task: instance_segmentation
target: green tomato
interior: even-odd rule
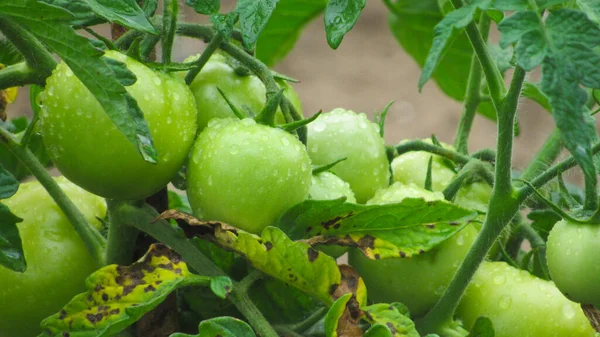
[[[326,165],[342,158],[347,158],[333,167],[331,171],[350,184],[358,203],[363,203],[372,197],[377,190],[389,186],[389,164],[385,150],[384,140],[380,137],[377,125],[369,121],[365,114],[358,114],[352,111],[339,108],[328,113],[324,113],[307,126],[308,130],[308,140],[307,145],[310,157],[315,165]]]
[[[312,183],[309,192],[310,198],[317,200],[331,200],[346,197],[346,202],[352,203],[356,203],[355,197],[348,183],[344,181],[336,175],[330,172],[322,172],[312,176]]]
[[[414,317],[422,316],[430,310],[444,292],[475,239],[477,232],[473,225],[469,225],[433,249],[425,253],[408,258],[393,258],[377,260],[371,260],[364,256],[359,249],[349,249],[349,262],[359,272],[367,287],[369,299],[375,302],[400,302],[406,305]],[[443,195],[438,192],[430,192],[414,184],[408,185],[395,183],[388,188],[379,191],[367,204],[382,204],[399,202],[406,197],[415,198],[421,197],[427,200],[443,200]]]
[[[547,256],[548,266],[552,279],[565,296],[576,302],[584,304],[592,304],[600,307],[600,266],[598,259],[600,255],[600,224],[577,224],[563,219],[555,224],[548,237],[547,246]]]
[[[290,207],[306,199],[311,183],[311,165],[310,160],[302,143],[292,135],[279,129],[257,124],[251,119],[238,120],[234,119],[213,119],[198,138],[194,146],[188,168],[188,187],[187,191],[192,209],[196,216],[203,219],[224,221],[252,233],[260,233],[264,227],[275,224],[278,218]]]
[[[443,191],[451,181],[455,174],[455,172],[444,164],[442,157],[423,151],[411,151],[398,156],[392,161],[391,165],[393,181],[405,184],[415,184],[423,188],[427,175],[427,170],[429,159],[433,156],[431,173],[432,181],[432,191]],[[442,143],[442,146],[446,148],[452,148],[450,145]],[[423,142],[432,143],[431,139],[423,139]],[[401,144],[407,140],[400,142]]]
[[[99,267],[97,263],[66,217],[38,181],[21,184],[17,193],[8,199],[2,200],[16,215],[22,218],[23,222],[17,224],[23,244],[28,269],[23,274],[0,267],[0,337],[36,336],[41,332],[40,321],[57,312],[75,295],[85,291],[85,278]],[[87,220],[94,226],[102,226],[97,218],[104,218],[107,209],[104,200],[85,191],[62,177],[55,180],[65,192],[76,204]]]
[[[190,86],[197,103],[199,131],[203,130],[212,118],[235,118],[234,113],[216,88],[219,88],[240,112],[248,114],[246,108],[257,114],[263,109],[266,101],[266,88],[260,79],[252,74],[239,75],[228,61],[227,57],[218,53],[212,55],[199,74],[195,77]],[[302,114],[302,109],[300,101],[293,88],[286,81],[277,81],[284,90],[284,94],[290,101],[299,113]],[[276,122],[281,124],[286,122],[279,107],[276,114]],[[191,62],[197,59],[199,55],[188,57],[184,62]]]
[[[106,55],[114,59],[124,62],[137,78],[136,83],[125,88],[137,101],[149,126],[158,155],[158,164],[152,164],[144,161],[133,145],[118,130],[92,94],[74,75],[65,63],[60,63],[48,79],[46,89],[39,97],[43,108],[41,119],[41,130],[46,147],[51,158],[61,172],[73,182],[91,192],[104,197],[119,199],[142,199],[156,192],[166,185],[182,166],[193,143],[197,128],[194,98],[189,89],[177,76],[155,72],[144,65],[124,55],[110,50]]]
[[[594,337],[595,333],[580,307],[563,296],[553,283],[537,278],[526,271],[517,269],[503,262],[483,262],[476,273],[461,301],[456,313],[457,317],[461,319],[467,329],[471,328],[479,316],[486,316],[492,320],[496,337]]]

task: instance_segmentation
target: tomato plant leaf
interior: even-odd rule
[[[117,23],[125,27],[148,33],[154,34],[158,33],[152,25],[147,18],[145,13],[139,6],[135,0],[86,0],[87,3],[95,13],[111,22]]]
[[[190,215],[173,210],[169,210],[161,214],[157,219],[170,219],[185,220],[191,227],[186,229],[186,234],[189,236],[210,241],[221,247],[235,252],[241,255],[257,269],[271,276],[312,295],[327,304],[331,303],[336,299],[349,292],[357,293],[360,299],[366,296],[363,282],[352,268],[345,266],[338,266],[335,260],[331,257],[314,249],[308,243],[291,241],[280,229],[273,227],[268,227],[263,230],[260,237],[221,222],[213,221],[201,221]]]
[[[478,9],[485,10],[491,6],[491,0],[476,0],[448,14],[434,27],[434,36],[432,46],[427,56],[419,82],[419,90],[421,90],[425,84],[431,77],[435,69],[438,65],[444,51],[453,37],[456,36],[453,31],[464,28],[473,21],[474,14]]]
[[[211,16],[211,21],[213,24],[215,29],[227,39],[230,38],[234,29],[234,26],[239,13],[233,12],[226,14],[215,14]]]
[[[399,0],[391,4],[389,18],[389,26],[395,38],[405,51],[423,68],[434,37],[434,27],[444,17],[436,0],[423,0],[419,1],[407,0]],[[432,77],[443,92],[451,98],[462,101],[466,92],[467,77],[463,75],[469,72],[472,54],[471,46],[464,32],[456,31],[447,45],[439,61],[439,66],[432,72]],[[491,102],[481,102],[478,112],[485,117],[492,120],[496,120],[495,110]]]
[[[96,14],[91,8],[87,1],[88,0],[37,0],[41,2],[65,9],[73,15],[73,18],[70,19],[70,24],[76,27],[83,27],[101,23],[105,22],[105,20]]]
[[[362,11],[366,4],[366,0],[329,0],[325,9],[324,20],[327,39],[329,46],[333,49],[337,49],[341,43],[345,34],[347,34],[355,25]]]
[[[171,334],[170,337],[255,337],[254,331],[252,329],[248,324],[241,320],[231,317],[218,317],[200,322],[198,327],[199,333],[195,335],[192,335],[180,333]]]
[[[197,13],[206,15],[218,13],[220,9],[220,0],[185,0],[185,4],[193,8]]]
[[[39,39],[58,54],[63,59],[73,72],[92,93],[118,128],[139,151],[146,161],[155,163],[157,156],[147,122],[143,119],[143,114],[134,98],[129,95],[124,87],[120,84],[112,67],[102,58],[103,52],[92,46],[87,38],[79,35],[66,23],[57,20],[71,15],[63,9],[42,3],[31,6],[27,0],[14,0],[8,7],[11,13],[18,7],[17,14],[10,14],[10,18],[27,29]],[[0,13],[5,13],[6,5],[0,4]],[[40,15],[44,19],[39,19]]]
[[[561,132],[564,144],[578,162],[588,180],[594,184],[597,179],[591,151],[591,143],[597,136],[595,128],[589,127],[588,111],[584,106],[587,100],[587,94],[580,84],[592,88],[600,88],[600,55],[593,50],[600,44],[600,28],[582,11],[563,8],[550,12],[545,21],[534,11],[519,12],[503,20],[498,27],[502,34],[500,42],[502,47],[516,42],[517,63],[528,71],[541,63],[542,67],[541,89],[547,96],[557,126]]]
[[[364,333],[363,337],[392,337],[392,333],[388,327],[382,324],[378,323],[377,323],[373,325]]]
[[[22,221],[22,219],[13,214],[6,205],[0,203],[0,268],[5,267],[18,272],[24,272],[27,267],[21,239],[16,224]],[[0,165],[0,179],[3,178],[2,168]],[[0,199],[6,198],[1,196],[0,195]]]
[[[186,263],[182,261],[180,256],[163,244],[153,244],[145,255],[139,261],[128,267],[113,265],[106,266],[95,272],[87,278],[86,283],[87,292],[77,295],[56,314],[47,318],[42,321],[42,327],[45,332],[42,336],[49,336],[58,337],[75,333],[80,337],[93,336],[111,336],[123,330],[138,320],[146,313],[158,306],[169,294],[179,288],[191,285],[212,285],[213,280],[209,277],[195,275],[189,272]],[[222,280],[217,282],[223,284]]]
[[[363,335],[362,331],[359,326],[360,317],[362,313],[356,300],[352,294],[348,293],[336,300],[331,306],[325,317],[324,323],[325,337],[359,337]]]
[[[523,86],[522,95],[536,102],[546,110],[550,112],[552,111],[549,101],[548,96],[541,91],[539,84],[535,84],[530,82],[525,82]]]
[[[544,209],[540,210],[533,210],[527,214],[528,219],[532,220],[531,226],[533,227],[544,240],[547,240],[550,231],[557,222],[561,219],[560,215],[549,209]]]
[[[14,64],[23,61],[23,57],[9,40],[5,39],[0,39],[0,63],[6,66]]]
[[[278,4],[258,39],[256,47],[256,57],[269,66],[273,65],[285,57],[291,50],[298,39],[302,31],[306,24],[316,18],[325,8],[328,0],[279,0]]]
[[[247,49],[253,49],[255,44],[270,18],[277,4],[278,0],[238,0],[235,11],[240,15],[240,26],[244,43]]]
[[[577,0],[576,2],[580,9],[585,13],[586,13],[590,20],[591,20],[597,23],[600,23],[600,3],[596,0]]]
[[[19,187],[19,183],[11,173],[3,167],[3,166],[0,162],[0,200],[8,198],[16,193]]]
[[[383,303],[378,303],[362,308],[364,320],[375,326],[381,325],[388,329],[390,336],[397,337],[418,337],[420,336],[416,329],[414,322],[408,317],[398,310],[397,306]],[[381,328],[375,328],[378,330]]]
[[[304,239],[312,245],[323,243],[356,246],[368,257],[372,259],[413,256],[430,250],[463,228],[475,217],[476,213],[445,201],[427,201],[416,198],[406,198],[399,203],[380,205],[362,205],[346,203],[342,200],[307,200],[289,209],[279,220],[277,226],[282,229],[294,240]]]
[[[210,284],[210,288],[214,294],[223,299],[226,299],[233,289],[232,282],[229,277],[222,276],[218,276],[211,279]]]
[[[488,317],[479,317],[475,322],[468,336],[466,337],[494,337],[495,333],[492,322]]]

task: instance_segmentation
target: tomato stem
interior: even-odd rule
[[[469,76],[467,84],[467,88],[464,100],[463,111],[459,122],[455,139],[455,146],[458,152],[464,154],[468,154],[468,140],[475,115],[481,101],[480,98],[480,94],[482,79],[482,68],[480,63],[474,53],[473,54],[471,61]],[[486,40],[489,33],[490,23],[490,19],[484,14],[479,25],[482,35]]]
[[[130,265],[134,257],[135,245],[139,232],[136,228],[130,225],[133,219],[129,219],[126,212],[121,212],[121,204],[126,203],[126,201],[107,199],[109,222],[108,236],[106,252],[106,264]]]
[[[201,70],[208,61],[212,55],[218,48],[224,40],[224,36],[222,34],[218,33],[208,44],[203,52],[195,63],[195,67],[189,70],[185,77],[185,81],[187,85],[190,85]]]
[[[0,139],[7,147],[27,168],[47,191],[63,212],[85,244],[93,257],[103,266],[105,262],[105,256],[104,254],[106,243],[101,234],[92,226],[87,221],[85,217],[76,206],[68,197],[31,151],[27,147],[23,147],[11,133],[0,127]]]
[[[396,147],[397,155],[412,151],[424,151],[439,155],[448,159],[458,164],[464,165],[472,159],[470,157],[449,149],[419,140],[410,140],[412,141],[403,142]]]
[[[172,50],[174,39],[176,32],[177,25],[178,7],[178,0],[163,0],[163,29],[164,33],[162,35],[162,60],[164,64],[168,64],[171,62]]]
[[[0,71],[0,90],[16,86],[21,86],[29,84],[34,84],[43,85],[46,79],[37,71],[32,68],[24,62],[15,64],[11,65],[1,70]]]

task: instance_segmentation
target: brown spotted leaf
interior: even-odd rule
[[[210,241],[225,249],[233,251],[241,255],[257,269],[269,275],[316,297],[327,304],[331,304],[339,297],[349,292],[355,293],[362,302],[366,297],[366,292],[364,284],[357,273],[349,266],[338,266],[333,258],[312,248],[309,244],[302,242],[294,242],[279,229],[274,227],[268,227],[258,236],[217,221],[201,221],[188,214],[173,210],[162,213],[158,219],[177,219],[186,221],[191,225],[186,231],[186,235]]]
[[[333,200],[307,200],[289,209],[279,220],[277,225],[293,240],[304,240],[312,246],[324,243],[359,247],[367,257],[373,259],[397,257],[408,257],[431,250],[467,225],[478,214],[445,201],[427,201],[417,198],[407,198],[398,203],[379,205],[362,205],[346,203],[341,199]]]
[[[371,328],[377,330],[382,329],[378,326],[384,326],[388,329],[390,336],[397,337],[419,337],[419,334],[416,329],[414,323],[411,319],[400,312],[396,306],[388,304],[380,303],[362,308],[363,314],[363,319],[373,325]],[[368,329],[366,335],[371,336],[375,336],[374,331],[370,334]]]
[[[112,336],[128,327],[157,306],[172,292],[178,288],[190,285],[211,285],[212,278],[192,274],[178,254],[162,244],[156,244],[151,246],[148,252],[139,261],[128,267],[113,265],[106,266],[89,276],[86,281],[87,292],[76,296],[58,313],[42,321],[43,337],[60,337],[64,336],[91,337]],[[218,284],[226,284],[220,279]]]
[[[359,337],[364,335],[359,325],[360,319],[362,314],[357,301],[354,295],[348,293],[335,301],[325,316],[324,327],[326,337]]]

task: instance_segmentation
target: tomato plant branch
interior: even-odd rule
[[[468,154],[468,141],[474,118],[480,103],[480,92],[482,80],[482,70],[481,65],[474,53],[472,56],[466,92],[465,95],[463,109],[458,125],[457,132],[455,138],[455,147],[458,152],[464,154]],[[490,20],[486,15],[483,15],[479,25],[481,33],[485,38],[489,34]]]
[[[22,146],[14,136],[5,129],[0,127],[0,140],[27,168],[37,179],[60,208],[72,225],[92,255],[99,263],[103,265],[105,261],[104,251],[106,243],[102,235],[89,224],[85,217],[76,206],[68,197],[31,151],[27,148]]]
[[[135,249],[135,245],[139,232],[139,230],[129,224],[133,220],[128,218],[127,213],[120,212],[120,205],[127,202],[118,200],[107,199],[108,213],[109,220],[108,237],[106,251],[106,263],[108,264],[129,265],[133,261]]]
[[[222,34],[218,33],[208,44],[198,59],[195,63],[195,67],[189,70],[185,77],[185,81],[187,85],[190,85],[204,66],[208,61],[212,55],[218,48],[225,39]]]
[[[498,106],[498,128],[497,151],[495,171],[495,183],[493,188],[488,211],[482,228],[473,245],[457,271],[448,287],[440,299],[423,320],[426,332],[443,332],[452,322],[454,312],[470,281],[481,263],[504,228],[512,219],[519,210],[520,203],[513,193],[511,178],[512,152],[514,129],[514,123],[519,99],[526,72],[521,67],[517,67],[513,76],[509,91]]]
[[[23,28],[17,23],[13,22],[12,20],[0,17],[0,30],[20,52],[25,60],[28,66],[35,70],[38,74],[38,79],[45,79],[50,76],[57,63],[51,54],[37,38],[27,30]],[[45,83],[41,80],[41,84]],[[37,80],[36,83],[40,84]]]
[[[19,86],[30,84],[34,84],[43,85],[46,77],[41,73],[32,68],[27,64],[25,62],[21,62],[7,67],[1,70],[0,71],[0,90],[5,89],[10,87]]]
[[[177,25],[178,7],[178,0],[163,0],[163,23],[162,46],[162,60],[164,64],[168,64],[171,62],[172,50],[174,39],[176,32]]]
[[[463,165],[469,162],[471,159],[470,157],[459,153],[455,151],[438,146],[419,140],[413,140],[404,142],[396,146],[397,155],[412,151],[424,151],[438,155],[449,159],[458,164],[462,164]]]

